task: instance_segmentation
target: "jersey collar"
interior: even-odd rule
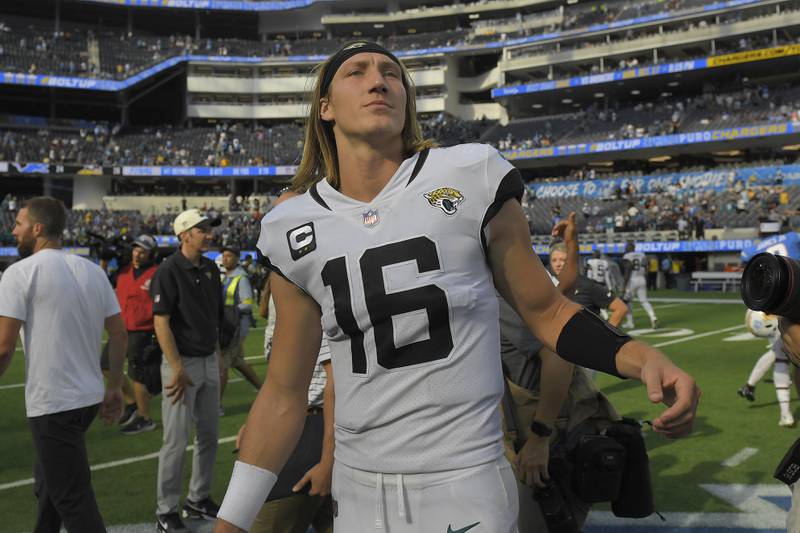
[[[402,191],[420,172],[428,154],[428,149],[411,156],[403,161],[384,187],[372,201],[364,202],[348,197],[331,186],[327,179],[322,179],[309,189],[310,196],[321,206],[332,211],[339,210],[360,209],[386,201],[395,195],[398,191]]]

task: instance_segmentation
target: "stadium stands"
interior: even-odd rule
[[[692,98],[670,98],[605,110],[595,104],[577,113],[513,121],[504,127],[488,120],[466,121],[442,113],[422,121],[426,135],[435,138],[444,146],[475,141],[489,142],[505,150],[634,138],[754,124],[793,122],[800,120],[800,88],[790,86],[770,89],[763,86],[727,92],[707,92]],[[302,126],[292,123],[253,126],[245,123],[230,123],[210,127],[176,128],[168,126],[128,132],[98,124],[92,130],[64,131],[41,129],[37,131],[3,131],[0,140],[0,156],[4,161],[92,164],[106,166],[126,165],[217,166],[285,165],[296,163],[302,150]]]
[[[188,35],[157,35],[144,30],[128,32],[121,28],[101,27],[63,22],[59,31],[55,33],[52,21],[0,14],[0,68],[5,71],[38,74],[42,73],[115,79],[125,79],[166,58],[190,54],[225,56],[275,58],[290,56],[325,56],[353,36],[285,39],[279,38],[258,41],[233,38],[194,38]],[[662,2],[613,2],[585,5],[568,5],[563,8],[562,23],[530,30],[525,23],[532,19],[553,17],[552,11],[511,19],[520,22],[519,30],[497,34],[481,34],[480,28],[509,24],[509,19],[488,19],[477,22],[471,28],[461,28],[453,21],[454,26],[437,32],[387,35],[373,29],[373,35],[361,35],[384,42],[390,49],[410,51],[426,48],[480,45],[489,42],[501,42],[511,39],[564,32],[564,36],[607,30],[606,23],[622,27],[640,18],[660,14],[666,18],[684,15],[715,3],[708,0],[676,0],[666,5]],[[576,40],[511,49],[511,57],[529,57],[550,52],[606,45],[585,40]],[[620,34],[621,40],[631,40],[660,31],[657,26],[645,26]],[[754,48],[764,45],[762,37],[742,37],[747,47]],[[749,16],[738,11],[719,20],[722,25]],[[670,32],[695,29],[696,23],[688,21],[677,27],[671,27]],[[718,54],[727,52],[723,42]],[[706,25],[702,20],[698,27]]]
[[[127,236],[134,238],[143,233],[154,235],[173,235],[172,224],[176,213],[152,214],[145,214],[137,210],[79,210],[73,209],[68,211],[68,220],[64,235],[64,245],[69,246],[87,246],[103,244],[95,236],[104,237],[110,241]],[[225,245],[234,245],[250,250],[254,249],[259,234],[261,213],[257,211],[247,212],[227,212],[222,218],[222,224],[213,230],[212,244],[217,247]],[[10,233],[13,227],[14,212],[9,210],[4,200],[5,207],[0,208],[0,246],[11,246],[16,242]],[[206,211],[211,216],[217,216],[218,212],[211,210]]]

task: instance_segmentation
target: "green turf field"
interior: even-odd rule
[[[661,348],[684,368],[695,375],[703,391],[695,432],[691,437],[675,442],[653,434],[647,435],[658,509],[663,512],[737,512],[736,508],[701,488],[699,484],[775,484],[770,475],[781,456],[798,435],[798,431],[778,428],[778,410],[772,385],[763,383],[758,386],[756,403],[750,404],[736,395],[736,390],[745,380],[756,358],[765,351],[765,340],[725,341],[744,332],[743,321],[744,307],[740,305],[692,303],[656,302],[655,307],[662,328],[653,335],[645,333],[639,337],[655,345],[667,343]],[[128,437],[121,435],[116,427],[104,427],[97,421],[88,433],[88,445],[91,464],[105,466],[92,474],[102,513],[108,524],[152,522],[155,504],[156,456],[160,446],[161,430]],[[23,383],[24,367],[22,353],[18,352],[10,369],[0,380],[0,401],[4,407],[0,422],[0,532],[30,531],[33,527],[35,504],[31,483],[25,481],[32,477],[33,451],[24,411],[24,390],[13,385]],[[219,445],[214,497],[221,501],[234,460],[232,439],[244,419],[256,392],[245,381],[230,382],[224,403],[226,415],[221,419],[220,438],[231,437]],[[635,382],[601,376],[597,381],[623,415],[648,419],[655,417],[661,408],[649,404],[643,388]],[[265,375],[266,366],[261,360],[264,329],[258,328],[251,332],[246,345],[246,354],[259,375]],[[736,467],[725,467],[720,463],[747,447],[758,449],[757,453]],[[700,294],[660,291],[650,297],[689,297],[722,298],[726,295],[705,292]],[[648,327],[646,316],[638,305],[634,315],[639,328]],[[154,419],[160,422],[160,399],[156,399],[153,407]],[[658,336],[671,333],[677,336]]]

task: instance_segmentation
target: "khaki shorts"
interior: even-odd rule
[[[231,368],[236,368],[244,364],[244,350],[243,352],[244,339],[240,338],[233,342],[226,348],[221,350],[220,365],[224,370]]]

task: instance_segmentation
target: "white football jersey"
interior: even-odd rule
[[[624,253],[623,260],[630,262],[631,273],[630,280],[646,280],[647,260],[645,254],[641,252],[636,251],[632,252]]]
[[[587,262],[587,267],[586,276],[590,279],[607,287],[610,285],[608,278],[609,273],[608,260],[604,258],[590,258]]]
[[[494,149],[477,143],[421,152],[405,160],[380,193],[369,204],[348,198],[323,179],[304,194],[285,201],[264,217],[258,246],[275,271],[305,291],[321,306],[323,330],[330,343],[335,380],[336,406],[335,414],[336,460],[356,469],[387,473],[422,473],[464,468],[492,461],[502,454],[498,405],[503,392],[497,299],[487,259],[487,224],[507,199],[521,198],[523,187],[519,172]]]

